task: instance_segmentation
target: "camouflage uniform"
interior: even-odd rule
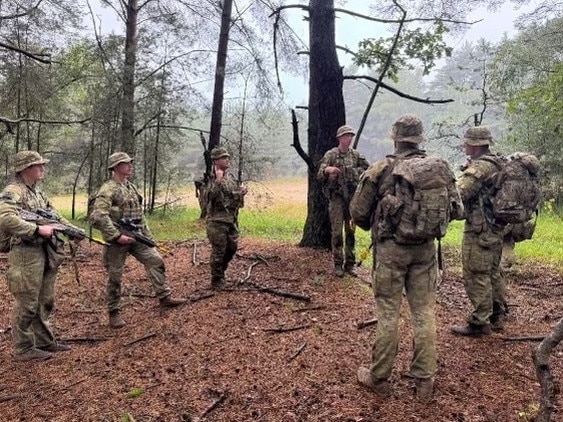
[[[123,245],[115,242],[121,234],[117,227],[117,223],[121,218],[130,219],[140,228],[143,235],[153,238],[143,214],[142,197],[134,185],[126,179],[123,183],[110,179],[103,184],[97,192],[90,216],[90,220],[93,226],[100,231],[104,239],[110,245],[103,248],[103,263],[108,275],[108,280],[106,288],[106,303],[110,314],[120,311],[121,283],[125,260],[128,254],[144,265],[146,273],[157,296],[161,301],[169,297],[171,292],[165,277],[165,263],[161,256],[156,249],[138,242]],[[123,153],[115,153],[114,155],[120,154],[127,155]]]
[[[210,183],[207,195],[207,210],[206,223],[207,235],[212,247],[210,258],[210,268],[212,285],[217,286],[224,282],[225,272],[230,262],[237,251],[239,234],[238,227],[238,211],[244,204],[243,196],[240,192],[238,183],[232,174],[226,172],[221,180],[217,182],[213,177]],[[213,160],[229,156],[224,148],[218,147],[211,152]]]
[[[329,213],[331,228],[331,243],[334,265],[336,269],[343,268],[349,272],[355,265],[355,229],[350,216],[349,206],[361,174],[369,167],[369,163],[364,156],[351,148],[345,152],[341,152],[338,147],[334,147],[325,153],[320,164],[317,176],[324,184],[323,191],[329,202]],[[324,171],[328,165],[340,168],[340,174],[328,174]],[[339,129],[339,134],[352,133],[341,129],[350,127],[344,126]]]
[[[376,337],[372,349],[372,356],[369,371],[365,368],[363,380],[361,367],[358,373],[359,381],[377,391],[376,385],[389,379],[398,349],[398,324],[403,291],[405,291],[410,310],[414,334],[414,353],[409,372],[419,381],[427,381],[427,396],[432,394],[432,378],[436,371],[436,331],[434,309],[435,309],[437,272],[436,259],[436,247],[433,239],[407,243],[396,240],[393,227],[387,223],[390,215],[394,215],[397,207],[394,194],[394,181],[391,175],[396,156],[400,156],[408,163],[409,157],[425,154],[415,145],[424,139],[422,132],[422,122],[415,115],[404,115],[393,126],[392,137],[396,142],[395,154],[373,164],[363,175],[352,201],[350,210],[354,222],[364,230],[371,229],[374,242],[373,255],[372,284],[376,303],[377,321]],[[461,204],[455,185],[455,177],[451,172],[451,185],[447,190],[454,196],[450,200],[452,204],[451,216],[458,219],[462,213]]]
[[[16,174],[15,179],[5,187],[0,197],[0,228],[7,240],[9,249],[8,260],[9,267],[6,273],[8,288],[14,298],[12,317],[13,350],[16,357],[34,349],[48,349],[57,343],[48,320],[55,306],[55,281],[59,266],[64,256],[62,250],[62,242],[54,237],[48,240],[38,235],[36,223],[25,221],[18,216],[18,209],[34,211],[39,208],[53,209],[49,200],[36,185],[26,185],[19,172],[32,165],[48,163],[38,153],[31,151],[21,151],[16,156],[14,162]],[[47,253],[47,242],[51,243],[59,259],[49,261]]]
[[[498,171],[498,167],[489,160],[500,160],[501,157],[488,153],[478,157],[474,157],[470,165],[458,179],[458,185],[466,211],[466,218],[462,243],[462,254],[463,278],[466,291],[474,309],[467,320],[470,326],[486,326],[499,320],[506,312],[505,288],[500,271],[500,263],[502,251],[504,227],[493,224],[491,213],[487,206],[488,179]]]

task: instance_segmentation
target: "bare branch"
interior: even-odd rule
[[[380,86],[395,94],[399,96],[416,102],[428,104],[443,104],[453,102],[455,101],[453,99],[433,100],[428,98],[424,99],[406,94],[392,87],[381,81]],[[344,79],[353,80],[357,80],[366,79],[375,83],[377,83],[378,79],[370,76],[364,75],[348,75],[343,77]]]
[[[51,64],[52,62],[50,59],[51,55],[48,53],[34,53],[24,50],[12,45],[0,42],[0,47],[13,51],[17,52],[26,56],[34,60],[47,64]],[[43,58],[44,57],[49,57],[49,59]]]
[[[440,17],[428,18],[416,18],[401,20],[376,18],[368,15],[364,15],[359,13],[344,9],[338,8],[334,8],[334,11],[371,21],[382,23],[390,23],[388,24],[397,23],[426,22],[433,22],[437,20],[454,24],[458,24],[471,25],[482,21],[482,19],[470,22],[466,21],[461,21],[448,19],[444,19]],[[398,6],[396,2],[394,3]]]
[[[19,13],[11,15],[0,15],[0,21],[19,18],[27,15],[38,8],[43,1],[44,0],[38,0],[37,4],[34,6],[28,9],[24,9],[24,12]]]

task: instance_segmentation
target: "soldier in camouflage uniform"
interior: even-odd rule
[[[491,328],[501,330],[503,319],[506,312],[505,287],[501,276],[500,265],[503,241],[504,226],[495,225],[492,215],[492,209],[485,204],[490,203],[488,195],[492,177],[502,165],[504,158],[491,152],[489,148],[492,138],[490,130],[485,127],[470,127],[464,135],[464,149],[470,158],[469,165],[458,179],[458,185],[465,208],[466,214],[462,244],[462,258],[464,286],[474,308],[467,320],[467,325],[452,327],[452,333],[468,336],[477,336],[491,334]]]
[[[361,174],[369,167],[369,163],[363,155],[349,147],[356,132],[349,126],[345,125],[338,128],[336,135],[338,146],[331,149],[326,152],[320,164],[317,177],[324,183],[323,190],[329,201],[329,214],[331,226],[331,242],[334,265],[334,274],[342,278],[346,273],[355,276],[354,268],[355,264],[355,228],[350,217],[349,204],[358,182]]]
[[[108,168],[112,173],[111,178],[102,185],[96,194],[90,215],[90,221],[94,227],[100,231],[104,239],[110,246],[104,246],[103,255],[103,262],[108,275],[106,290],[106,299],[109,316],[109,325],[113,328],[120,328],[126,325],[120,314],[121,283],[124,265],[127,255],[131,255],[143,265],[161,306],[165,308],[175,307],[185,303],[186,299],[173,299],[165,277],[165,264],[162,257],[156,249],[138,242],[133,238],[122,233],[118,229],[117,224],[120,219],[131,219],[141,230],[142,234],[152,239],[152,235],[143,214],[142,197],[135,186],[128,180],[133,172],[132,158],[124,152],[117,152],[110,155]]]
[[[219,289],[225,283],[225,272],[237,250],[239,233],[238,228],[238,211],[244,204],[244,196],[247,192],[247,188],[236,181],[232,174],[227,172],[230,165],[230,155],[224,147],[216,147],[211,152],[211,158],[213,162],[213,174],[207,194],[207,213],[206,220],[207,236],[211,244],[210,267],[212,289]]]
[[[398,327],[403,291],[405,291],[410,310],[414,334],[414,353],[409,372],[414,376],[418,398],[423,402],[431,401],[433,391],[433,378],[437,367],[435,312],[435,297],[437,277],[436,250],[434,239],[425,239],[409,242],[397,240],[394,226],[388,223],[400,207],[395,190],[395,181],[392,173],[399,158],[407,165],[412,157],[425,156],[425,152],[417,147],[424,139],[422,122],[416,115],[407,114],[400,117],[392,126],[391,135],[395,145],[394,154],[376,162],[363,174],[350,206],[351,215],[355,223],[364,230],[371,230],[374,243],[372,277],[372,285],[376,301],[377,323],[376,338],[373,344],[370,368],[360,367],[358,371],[358,382],[383,397],[391,395],[390,378],[394,361],[398,350]],[[450,204],[450,214],[452,218],[462,218],[463,210],[455,184],[455,176],[447,164],[446,170],[451,174],[451,183],[447,187]]]
[[[40,208],[53,210],[51,203],[36,185],[44,177],[44,166],[49,160],[43,159],[36,151],[20,151],[15,155],[13,162],[15,177],[5,188],[0,197],[0,226],[4,251],[9,250],[8,259],[9,268],[6,273],[8,287],[14,298],[14,304],[12,316],[12,330],[14,359],[19,361],[42,360],[51,357],[51,352],[56,352],[70,350],[70,346],[56,341],[49,323],[49,318],[54,307],[55,297],[55,281],[59,265],[64,257],[62,250],[62,242],[55,237],[54,225],[38,225],[34,222],[25,221],[18,215],[18,209],[34,211]],[[67,225],[68,221],[60,219]]]

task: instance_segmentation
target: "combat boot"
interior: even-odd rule
[[[114,328],[119,329],[125,326],[126,324],[123,319],[122,319],[119,311],[113,311],[109,313],[109,323],[110,327]]]
[[[496,317],[491,317],[490,320],[490,326],[493,331],[503,331],[504,329],[504,317],[502,316],[498,316]]]
[[[344,269],[345,273],[348,275],[352,277],[358,277],[358,276],[354,268],[354,265],[346,265]]]
[[[334,270],[334,273],[337,277],[342,278],[345,274],[344,269],[340,267],[336,267]]]
[[[215,290],[220,290],[223,286],[225,282],[225,279],[222,277],[212,277],[211,284],[212,289]]]
[[[422,378],[416,378],[415,382],[417,399],[423,403],[429,403],[432,399],[433,391],[433,387],[434,383],[432,378],[420,379]]]
[[[452,333],[465,336],[478,336],[487,335],[491,334],[491,328],[489,324],[483,325],[477,325],[469,323],[465,326],[455,326],[451,328]]]
[[[389,397],[391,394],[391,387],[389,381],[386,379],[375,379],[367,367],[360,367],[357,374],[358,382],[362,385],[368,388],[377,394],[382,397]]]
[[[65,343],[58,342],[54,342],[46,346],[38,347],[37,346],[38,349],[49,352],[58,352],[67,351],[71,350],[71,346]]]
[[[23,353],[14,356],[14,360],[19,361],[23,361],[44,360],[49,359],[52,355],[52,353],[42,350],[35,348],[33,348]]]
[[[179,306],[184,304],[188,301],[185,299],[176,299],[172,298],[170,295],[160,299],[160,306],[164,308],[171,308]]]

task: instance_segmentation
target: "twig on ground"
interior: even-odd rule
[[[310,328],[311,324],[304,324],[299,326],[291,327],[287,327],[267,328],[263,329],[263,331],[273,333],[281,333],[300,330],[303,329]]]
[[[307,344],[307,342],[303,342],[296,351],[289,357],[288,362],[290,362],[294,359],[303,351]]]
[[[323,305],[318,305],[316,306],[308,306],[296,309],[293,309],[292,312],[304,312],[311,311],[322,310],[327,309],[327,306]]]
[[[212,404],[205,409],[199,418],[200,419],[204,418],[204,417],[210,413],[223,402],[226,398],[226,392],[220,392],[219,396],[214,400]]]
[[[212,297],[216,296],[215,295],[214,293],[208,292],[209,293],[204,293],[200,295],[191,297],[188,298],[189,302],[192,303]]]
[[[0,397],[0,403],[1,403],[12,400],[20,399],[25,397],[25,395],[20,394],[17,394],[13,395],[9,395]]]
[[[373,318],[371,319],[357,322],[356,325],[357,329],[362,329],[369,326],[374,325],[378,322],[377,318]]]
[[[156,336],[156,333],[150,333],[132,340],[123,344],[125,346],[129,346],[138,342],[151,338]]]
[[[197,262],[197,245],[194,241],[193,246],[192,259],[192,263],[195,267],[196,266],[200,264]]]
[[[252,268],[260,263],[259,261],[254,261],[249,267],[247,271],[246,277],[241,280],[241,283],[245,283],[246,282],[250,279]]]
[[[502,340],[507,341],[517,342],[522,341],[543,341],[545,337],[546,336],[521,336],[519,337],[502,337]]]

